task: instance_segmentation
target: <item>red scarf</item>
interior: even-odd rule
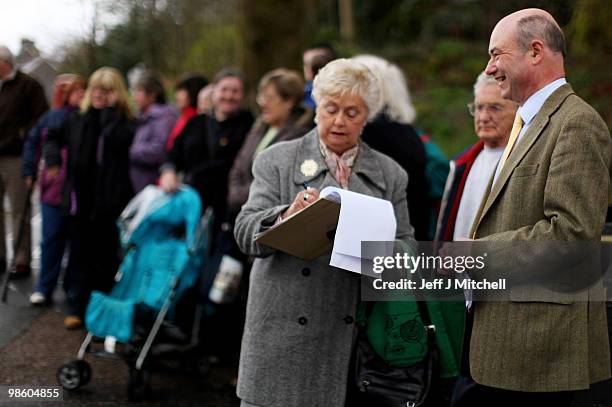
[[[172,149],[175,141],[184,128],[187,122],[193,117],[197,114],[197,109],[191,106],[182,109],[181,114],[177,121],[168,138],[166,146],[167,151],[173,150]]]

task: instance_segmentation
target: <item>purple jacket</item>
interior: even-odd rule
[[[54,109],[49,111],[43,115],[34,127],[29,131],[28,136],[24,143],[22,158],[22,175],[24,178],[29,176],[36,180],[41,154],[41,147],[44,143],[48,133],[49,129],[59,128],[69,114],[75,110],[75,108],[65,107]],[[40,182],[41,202],[48,205],[59,206],[62,201],[62,192],[66,175],[67,149],[63,147],[60,152],[62,158],[62,162],[59,175],[53,178],[48,177],[46,164],[43,167],[40,176]]]
[[[157,178],[159,166],[166,160],[166,141],[178,117],[178,113],[170,106],[163,104],[153,104],[145,114],[141,113],[138,119],[138,127],[132,144],[130,148],[130,176],[135,193],[137,193],[147,185],[154,184]]]

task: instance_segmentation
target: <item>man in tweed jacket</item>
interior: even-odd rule
[[[510,14],[498,22],[491,35],[486,73],[495,77],[504,97],[518,103],[523,124],[515,143],[508,142],[509,156],[499,164],[489,184],[472,228],[472,238],[485,241],[599,241],[606,213],[609,192],[612,146],[609,131],[597,112],[575,94],[564,78],[565,41],[563,33],[551,15],[540,9],[527,9]],[[603,301],[593,300],[599,284],[582,294],[580,301],[567,295],[533,296],[528,290],[512,289],[506,302],[479,302],[474,305],[469,352],[470,374],[478,385],[470,405],[569,405],[576,391],[589,388],[590,384],[610,378],[610,358]],[[516,262],[543,255],[534,251],[516,254]]]

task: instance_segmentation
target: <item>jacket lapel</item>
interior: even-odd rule
[[[472,237],[474,237],[481,221],[486,215],[492,206],[500,196],[501,192],[508,181],[514,169],[521,161],[531,148],[547,126],[550,120],[550,116],[558,110],[568,96],[574,93],[570,85],[566,84],[558,89],[548,98],[534,118],[522,138],[508,158],[505,165],[500,172],[494,185],[492,185],[494,177],[494,172],[490,180],[476,217],[477,222],[475,222],[472,228]]]
[[[372,150],[367,144],[360,141],[359,149],[349,181],[349,190],[355,192],[369,194],[372,192],[370,187],[364,182],[364,178],[366,178],[378,188],[382,191],[386,191],[386,184],[381,169],[377,164],[378,162]]]
[[[327,166],[319,149],[319,136],[316,128],[301,138],[301,144],[298,150],[295,163],[294,172],[294,183],[297,185],[301,185],[305,183],[309,183],[318,177],[322,172],[328,172]]]
[[[297,186],[305,183],[309,184],[325,172],[324,186],[331,185],[338,186],[337,182],[334,180],[329,171],[319,148],[319,136],[316,128],[301,138],[301,144],[296,157],[294,172],[294,182]],[[359,151],[349,180],[349,190],[361,193],[371,193],[371,188],[365,183],[363,178],[367,178],[382,191],[386,191],[386,184],[381,170],[377,165],[378,161],[370,147],[366,144],[360,141]]]

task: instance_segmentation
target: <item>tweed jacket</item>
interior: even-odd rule
[[[472,227],[472,236],[482,241],[599,241],[607,209],[611,168],[612,146],[609,131],[600,116],[566,84],[557,89],[545,102],[503,167],[494,186],[492,177]],[[601,300],[601,285],[597,284],[580,295],[543,295],[533,287],[512,289],[506,302],[476,302],[474,309],[474,322],[470,346],[470,370],[475,381],[483,385],[515,391],[534,392],[568,391],[588,388],[590,384],[610,377],[610,360],[604,304]],[[518,274],[533,257],[545,255],[535,249],[513,254],[510,260]]]
[[[255,160],[253,170],[254,178],[247,201],[237,218],[235,226],[235,237],[242,251],[250,255],[258,256],[251,271],[246,320],[242,344],[237,394],[243,401],[260,406],[273,407],[307,406],[344,407],[349,366],[354,337],[355,317],[359,296],[359,275],[329,266],[330,252],[311,261],[305,261],[253,242],[254,235],[272,225],[280,213],[287,209],[305,182],[319,190],[327,186],[339,186],[329,172],[319,149],[318,132],[314,129],[302,138],[276,144],[263,151]],[[409,221],[406,198],[407,174],[395,161],[361,143],[349,182],[349,190],[388,200],[393,203],[397,224],[396,238],[414,244],[412,227]],[[315,174],[300,172],[301,164],[306,160],[313,160],[316,164]]]

